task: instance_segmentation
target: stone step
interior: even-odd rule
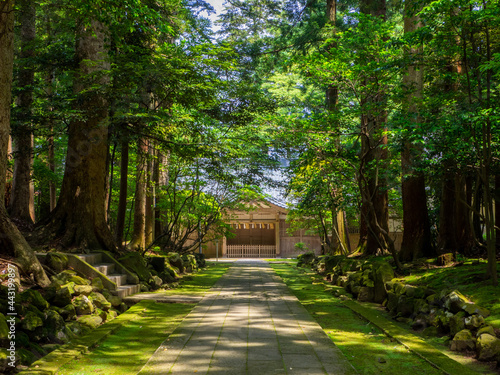
[[[107,275],[110,280],[116,283],[117,287],[124,285],[127,283],[127,276],[124,274],[110,274],[112,275]]]
[[[114,272],[115,268],[115,264],[113,263],[104,263],[100,264],[94,265],[94,269],[95,267],[97,270],[105,275],[110,275]]]
[[[124,298],[133,294],[137,294],[140,290],[140,286],[136,284],[128,284],[126,285],[118,286],[116,291],[112,291],[112,293],[123,299]]]
[[[78,255],[78,257],[91,265],[102,263],[102,254],[100,253],[91,253],[87,254],[82,254]]]

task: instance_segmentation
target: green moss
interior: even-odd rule
[[[377,374],[381,373],[398,375],[403,374],[443,374],[440,370],[435,368],[418,356],[409,352],[407,348],[387,336],[375,325],[361,318],[344,304],[340,299],[334,297],[331,293],[337,287],[323,284],[316,274],[309,272],[302,272],[298,269],[285,264],[272,264],[273,268],[312,315],[357,370],[363,374]]]

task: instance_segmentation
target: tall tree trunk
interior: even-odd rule
[[[153,178],[154,158],[154,149],[150,140],[148,143],[147,174],[146,177],[146,190],[145,213],[145,247],[147,247],[153,242],[154,236],[154,210],[153,183],[152,176]]]
[[[18,97],[17,104],[20,113],[19,122],[13,130],[14,156],[15,161],[14,168],[12,195],[10,203],[9,210],[11,217],[25,223],[33,224],[35,220],[34,195],[34,186],[31,175],[33,160],[32,106],[33,102],[34,71],[33,66],[28,60],[33,58],[34,54],[33,42],[34,42],[36,35],[35,23],[36,19],[36,2],[29,0],[19,0],[20,7],[19,16],[21,43],[19,79],[20,92]]]
[[[4,1],[0,1],[0,253],[13,255],[25,273],[32,274],[36,282],[42,286],[47,286],[50,282],[34,253],[15,225],[10,220],[4,205],[7,164],[7,155],[9,139],[10,125],[10,115],[14,44],[14,2],[9,0]]]
[[[155,239],[162,234],[164,228],[164,224],[162,219],[161,204],[162,188],[167,187],[169,183],[168,165],[169,161],[169,153],[165,154],[158,150],[158,154],[156,160],[153,176],[154,183],[155,189],[155,232]]]
[[[471,187],[467,183],[467,179],[460,173],[455,174],[455,195],[456,211],[455,230],[457,246],[457,251],[463,255],[472,254],[472,250],[474,246],[474,240],[471,223],[471,211],[469,207],[469,196],[472,196],[466,189]]]
[[[129,138],[124,134],[121,143],[121,152],[120,175],[120,186],[119,199],[117,213],[115,237],[117,243],[120,248],[123,246],[123,237],[125,225],[127,203],[128,183],[128,175],[129,153]]]
[[[453,164],[449,161],[445,161],[445,170],[442,179],[442,185],[440,209],[439,224],[438,249],[437,248],[439,254],[443,254],[452,252],[455,253],[457,248],[456,233],[456,203],[455,199],[456,197],[455,174],[453,170]]]
[[[497,252],[500,251],[500,174],[496,174],[495,177],[495,215],[496,237],[496,244]]]
[[[382,244],[386,243],[384,234],[378,228],[388,233],[389,229],[388,196],[386,179],[383,173],[387,158],[387,136],[383,134],[386,129],[387,116],[384,108],[378,109],[374,113],[374,108],[381,108],[383,101],[383,87],[378,87],[376,92],[370,93],[362,100],[363,113],[361,117],[361,152],[365,167],[369,168],[364,171],[368,183],[362,185],[367,191],[363,193],[365,200],[363,204],[367,205],[366,199],[370,199],[371,203],[364,210],[368,213],[365,217],[368,230],[365,254],[370,255],[376,254]],[[362,13],[371,15],[385,20],[386,14],[386,0],[360,0],[360,9]]]
[[[337,212],[333,217],[334,232],[335,230],[337,234],[335,247],[342,249],[350,249],[346,233],[346,229],[344,223],[344,216],[342,210],[337,210]],[[325,102],[327,111],[335,115],[338,110],[338,100],[339,94],[337,85],[331,84],[326,88]],[[336,19],[336,0],[327,0],[326,15],[326,21],[330,26],[335,27]],[[339,128],[337,121],[331,126],[336,130]],[[340,145],[340,139],[339,138],[336,143],[338,148]],[[337,43],[333,42],[331,47],[335,47]],[[338,192],[333,193],[338,195]]]
[[[145,221],[146,209],[145,211],[146,203],[146,184],[147,162],[147,145],[146,140],[142,139],[138,139],[137,159],[136,182],[136,186],[134,199],[135,203],[134,208],[134,218],[132,238],[129,244],[129,248],[134,249],[140,248],[145,249]]]
[[[109,146],[108,141],[108,107],[106,99],[100,93],[95,91],[94,86],[108,83],[108,77],[99,73],[109,68],[105,43],[105,27],[99,22],[92,19],[89,23],[82,22],[78,34],[76,49],[76,54],[79,64],[79,70],[74,83],[74,92],[80,94],[78,105],[83,114],[82,119],[75,119],[70,122],[68,133],[68,149],[66,159],[66,165],[59,199],[50,223],[39,229],[38,234],[43,237],[50,237],[54,235],[59,239],[61,247],[78,247],[92,249],[104,249],[115,251],[116,246],[106,221],[106,160]]]
[[[403,239],[400,254],[401,260],[411,261],[423,256],[428,257],[435,255],[431,243],[430,223],[427,206],[427,198],[425,190],[425,175],[421,172],[416,172],[414,166],[423,153],[420,148],[412,144],[411,140],[405,139],[401,159],[403,177],[402,182],[403,228]],[[414,63],[408,67],[407,73],[403,78],[403,84],[408,92],[404,103],[405,109],[414,124],[418,127],[419,119],[417,103],[422,98],[423,82],[423,68],[421,64]],[[404,34],[415,32],[423,26],[416,14],[419,10],[415,0],[405,1]],[[421,45],[417,48],[410,48],[408,53],[411,60],[416,60],[422,51]]]

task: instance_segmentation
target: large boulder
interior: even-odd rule
[[[444,306],[447,310],[449,310],[454,314],[465,309],[470,302],[465,296],[458,291],[456,290],[455,290],[445,296],[443,300]]]
[[[81,277],[77,275],[75,271],[67,270],[64,271],[52,277],[53,283],[57,283],[61,285],[66,284],[72,282],[76,285],[89,285],[90,281]]]
[[[392,267],[389,263],[385,262],[376,262],[373,267],[373,271],[374,292],[373,301],[377,303],[382,303],[387,297],[387,292],[385,286],[386,283],[394,278],[394,271]]]
[[[483,333],[478,337],[477,342],[477,349],[478,359],[481,361],[490,361],[495,360],[500,361],[500,340],[494,336],[487,333]]]
[[[195,256],[198,268],[204,268],[206,265],[205,254],[201,253],[195,253],[194,256]]]
[[[453,351],[457,351],[474,350],[476,347],[476,341],[472,334],[470,330],[465,329],[459,332],[452,338],[450,349]]]
[[[156,272],[161,273],[164,271],[165,271],[165,265],[166,261],[165,257],[158,256],[156,257],[150,257],[148,258],[148,262]]]
[[[46,265],[56,272],[57,273],[63,272],[66,269],[68,265],[68,258],[66,255],[59,253],[53,252],[49,252],[46,256],[45,261]]]
[[[119,262],[128,269],[133,272],[139,277],[140,281],[148,282],[151,278],[151,273],[148,267],[144,258],[137,252],[131,251],[119,259]]]
[[[366,286],[362,286],[359,288],[359,292],[357,296],[357,300],[361,302],[372,302],[373,300],[374,292],[374,288]]]

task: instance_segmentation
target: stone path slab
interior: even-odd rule
[[[143,375],[164,374],[223,374],[240,375],[305,374],[309,375],[324,374],[356,374],[355,370],[307,311],[291,293],[282,281],[264,261],[239,261],[234,263],[226,273],[205,296],[180,325],[161,345],[139,373]]]
[[[140,302],[144,300],[151,300],[160,303],[197,303],[201,301],[203,297],[196,295],[191,296],[189,295],[166,295],[162,293],[139,293],[123,298],[123,302],[124,302],[130,305]]]

